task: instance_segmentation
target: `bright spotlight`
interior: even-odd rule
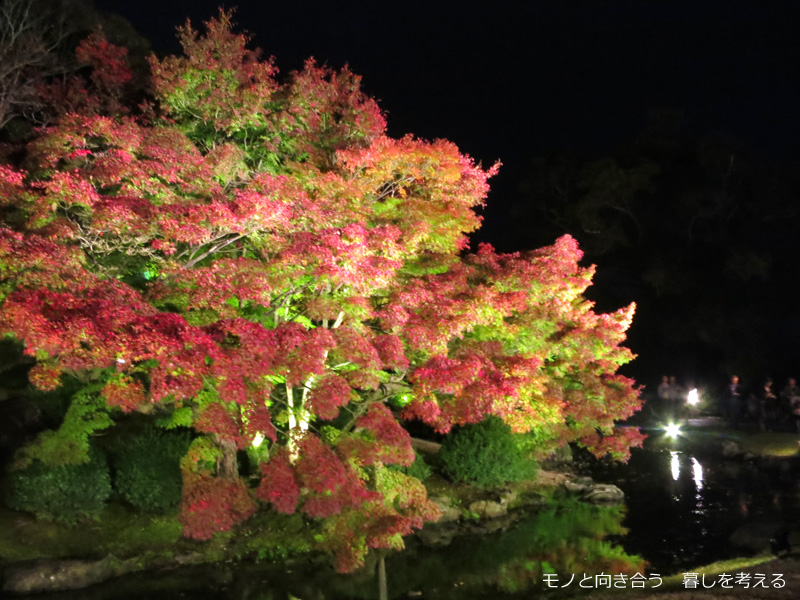
[[[257,432],[254,437],[252,441],[252,445],[254,448],[258,448],[263,442],[265,438],[264,439],[264,435],[260,432]]]
[[[681,432],[680,425],[673,423],[669,423],[663,428],[667,436],[674,438],[678,437]]]
[[[698,391],[696,388],[689,391],[687,398],[687,403],[693,406],[697,405],[699,401]]]

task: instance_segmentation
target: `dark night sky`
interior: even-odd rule
[[[764,158],[786,162],[800,160],[800,40],[800,2],[773,0],[530,0],[525,3],[421,0],[398,2],[330,2],[239,0],[234,22],[253,35],[253,44],[274,57],[283,73],[299,68],[309,55],[335,68],[346,64],[363,77],[363,87],[387,112],[390,135],[412,133],[425,139],[446,138],[486,166],[499,159],[505,164],[492,184],[481,237],[504,251],[528,249],[508,236],[509,210],[533,157],[562,150],[608,152],[633,139],[644,127],[649,109],[669,107],[684,111],[691,134],[730,134]],[[159,53],[179,51],[174,28],[189,18],[197,25],[217,12],[219,0],[93,0],[98,9],[119,14],[131,22]]]
[[[387,110],[391,135],[411,133],[424,138],[446,138],[486,165],[500,158],[506,166],[496,180],[492,201],[504,204],[533,155],[555,149],[603,149],[629,138],[642,128],[648,109],[667,106],[684,110],[690,125],[700,130],[729,132],[760,151],[774,155],[795,157],[800,149],[800,89],[796,83],[800,67],[800,3],[787,1],[631,0],[532,0],[522,3],[463,0],[459,3],[411,0],[400,2],[280,2],[240,0],[235,21],[254,36],[254,44],[275,57],[282,72],[298,68],[309,55],[336,68],[348,62],[354,72],[362,75],[365,88]],[[159,51],[178,51],[173,29],[188,17],[197,24],[216,13],[219,0],[94,0],[99,9],[123,15]]]

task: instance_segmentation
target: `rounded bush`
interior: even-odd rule
[[[114,460],[115,472],[115,487],[122,497],[135,507],[146,512],[163,513],[175,509],[180,502],[182,493],[182,479],[180,467],[180,460],[187,452],[191,439],[188,431],[170,432],[148,427],[138,434],[130,436],[121,446]]]
[[[536,464],[533,460],[528,459],[508,426],[500,418],[490,417],[479,423],[461,427],[446,437],[439,453],[439,457],[444,473],[454,481],[469,483],[484,487],[500,486],[509,482],[515,482],[535,474]]]
[[[431,474],[431,469],[421,454],[415,451],[415,460],[409,468],[408,466],[406,473],[422,481],[426,480]]]
[[[415,461],[408,467],[401,467],[396,465],[392,465],[388,468],[397,470],[422,481],[426,480],[432,473],[431,468],[421,454],[415,450]]]
[[[36,460],[28,469],[10,472],[8,484],[7,503],[13,509],[31,512],[38,517],[75,525],[80,520],[97,517],[112,491],[108,466],[105,456],[93,446],[89,452],[89,462],[77,465],[49,466]]]

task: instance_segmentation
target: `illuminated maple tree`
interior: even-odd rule
[[[152,60],[152,98],[137,107],[125,106],[126,53],[95,34],[79,47],[79,56],[94,67],[87,79],[70,79],[57,123],[44,129],[24,148],[24,159],[0,166],[0,197],[5,218],[0,233],[0,330],[17,338],[36,361],[29,380],[43,391],[57,388],[68,378],[80,377],[93,391],[74,400],[60,429],[46,433],[24,451],[24,460],[79,462],[85,459],[88,435],[112,425],[116,413],[136,411],[160,416],[162,426],[191,426],[198,435],[183,462],[184,494],[180,516],[188,536],[204,540],[250,516],[260,500],[287,514],[298,510],[324,521],[325,542],[343,571],[356,568],[369,548],[402,547],[402,537],[439,514],[419,481],[387,466],[412,464],[414,455],[403,420],[420,419],[442,433],[495,414],[518,432],[534,430],[541,455],[571,441],[623,458],[640,437],[634,430],[615,431],[614,423],[639,409],[634,383],[614,372],[632,357],[621,345],[634,308],[598,315],[582,296],[594,272],[578,265],[581,254],[573,238],[531,253],[498,254],[488,245],[469,255],[467,235],[476,229],[493,168],[483,169],[448,142],[386,137],[384,116],[350,71],[320,67],[312,60],[281,83],[273,60],[262,60],[230,26],[230,15],[223,12],[199,33],[188,24],[179,30],[185,55]],[[259,482],[252,490],[239,475],[236,451],[258,445],[262,462]]]

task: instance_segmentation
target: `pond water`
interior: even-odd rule
[[[386,559],[389,598],[433,598],[447,600],[466,598],[510,598],[516,593],[547,590],[541,582],[543,572],[571,573],[634,572],[645,569],[641,559],[628,557],[620,547],[606,539],[624,533],[621,523],[624,512],[621,507],[598,507],[572,499],[556,505],[548,506],[526,515],[507,530],[492,534],[457,537],[448,547],[426,547],[410,539],[406,552],[389,554]],[[291,598],[309,600],[378,599],[375,560],[364,569],[350,576],[337,575],[330,567],[301,563],[289,568],[250,564],[187,568],[162,574],[135,575],[80,591],[36,597],[57,600],[122,600],[138,598],[171,599],[287,600]]]
[[[595,480],[617,484],[626,494],[628,508],[598,507],[568,499],[530,513],[506,530],[489,535],[457,537],[448,547],[426,547],[410,539],[406,552],[389,554],[386,560],[389,598],[457,599],[468,598],[558,597],[576,590],[548,590],[542,579],[543,573],[574,574],[619,572],[668,575],[717,560],[747,554],[749,549],[731,545],[731,535],[764,546],[782,525],[793,522],[800,513],[797,463],[785,460],[748,462],[691,454],[683,443],[668,443],[653,435],[643,449],[635,450],[628,465],[594,464],[590,471]],[[255,564],[187,568],[160,574],[134,575],[78,592],[37,596],[41,600],[94,600],[138,598],[168,599],[285,600],[334,600],[350,598],[378,599],[375,562],[352,576],[342,576],[319,564],[299,563],[289,568]],[[646,564],[630,555],[642,556]]]
[[[663,573],[676,573],[684,569],[769,548],[769,540],[796,522],[800,516],[800,466],[794,458],[747,460],[726,459],[705,449],[703,453],[692,452],[691,436],[703,434],[698,430],[689,430],[683,440],[665,440],[658,431],[652,432],[643,449],[634,451],[627,465],[605,463],[591,470],[596,479],[616,483],[626,494],[628,509],[624,523],[630,530],[622,543],[627,551],[645,556],[652,568]]]

